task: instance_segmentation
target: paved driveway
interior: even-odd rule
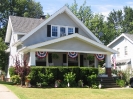
[[[1,84],[0,85],[0,99],[20,99],[12,92],[5,86]]]

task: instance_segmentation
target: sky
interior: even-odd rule
[[[120,10],[121,9],[122,11],[124,6],[129,6],[133,8],[133,0],[86,0],[86,6],[90,6],[91,9],[93,13],[96,13],[103,14],[106,18],[110,12],[114,10],[112,9],[116,10]],[[41,6],[42,4],[44,15],[48,13],[51,15],[62,7],[66,4],[71,5],[74,3],[74,0],[35,0],[36,2],[40,2]],[[76,0],[76,1],[78,5],[78,7],[82,5],[84,2],[84,0]]]

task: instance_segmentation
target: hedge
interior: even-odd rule
[[[31,66],[30,74],[31,76],[31,83],[32,85],[36,85],[38,83],[36,82],[41,82],[42,80],[40,76],[40,75],[44,74],[45,75],[47,71],[47,75],[48,74],[52,73],[54,77],[55,78],[51,80],[49,84],[54,84],[55,80],[59,80],[63,81],[64,79],[63,75],[66,73],[71,72],[75,73],[76,75],[76,82],[80,81],[78,80],[83,80],[84,84],[88,85],[87,77],[92,75],[96,75],[94,74],[98,75],[98,68],[86,67],[62,67],[60,66],[56,67],[52,67],[36,66]],[[9,72],[12,77],[14,73],[14,75],[16,74],[13,72],[16,72],[12,70],[14,70],[13,67],[9,69]]]

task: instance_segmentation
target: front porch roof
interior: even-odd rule
[[[21,52],[36,51],[42,51],[57,52],[77,52],[86,53],[105,54],[109,54],[116,53],[118,52],[114,50],[110,48],[109,48],[106,46],[90,39],[80,35],[76,33],[74,34],[62,37],[48,41],[40,43],[25,47],[24,48],[19,50]]]

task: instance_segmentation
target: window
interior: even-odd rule
[[[78,33],[78,29],[78,28],[67,26],[51,25],[48,25],[47,28],[47,37],[60,37],[72,34],[76,32],[77,33]],[[77,30],[77,31],[76,31],[76,30]]]
[[[125,55],[128,55],[127,50],[127,46],[124,47]]]
[[[120,48],[117,48],[118,53],[117,56],[118,58],[120,55]]]
[[[65,27],[60,27],[60,38],[62,36],[66,36],[66,31]]]
[[[68,27],[68,35],[75,33],[74,32],[74,28],[72,28]]]
[[[52,26],[52,35],[53,37],[57,37],[58,35],[58,27],[56,26]]]

